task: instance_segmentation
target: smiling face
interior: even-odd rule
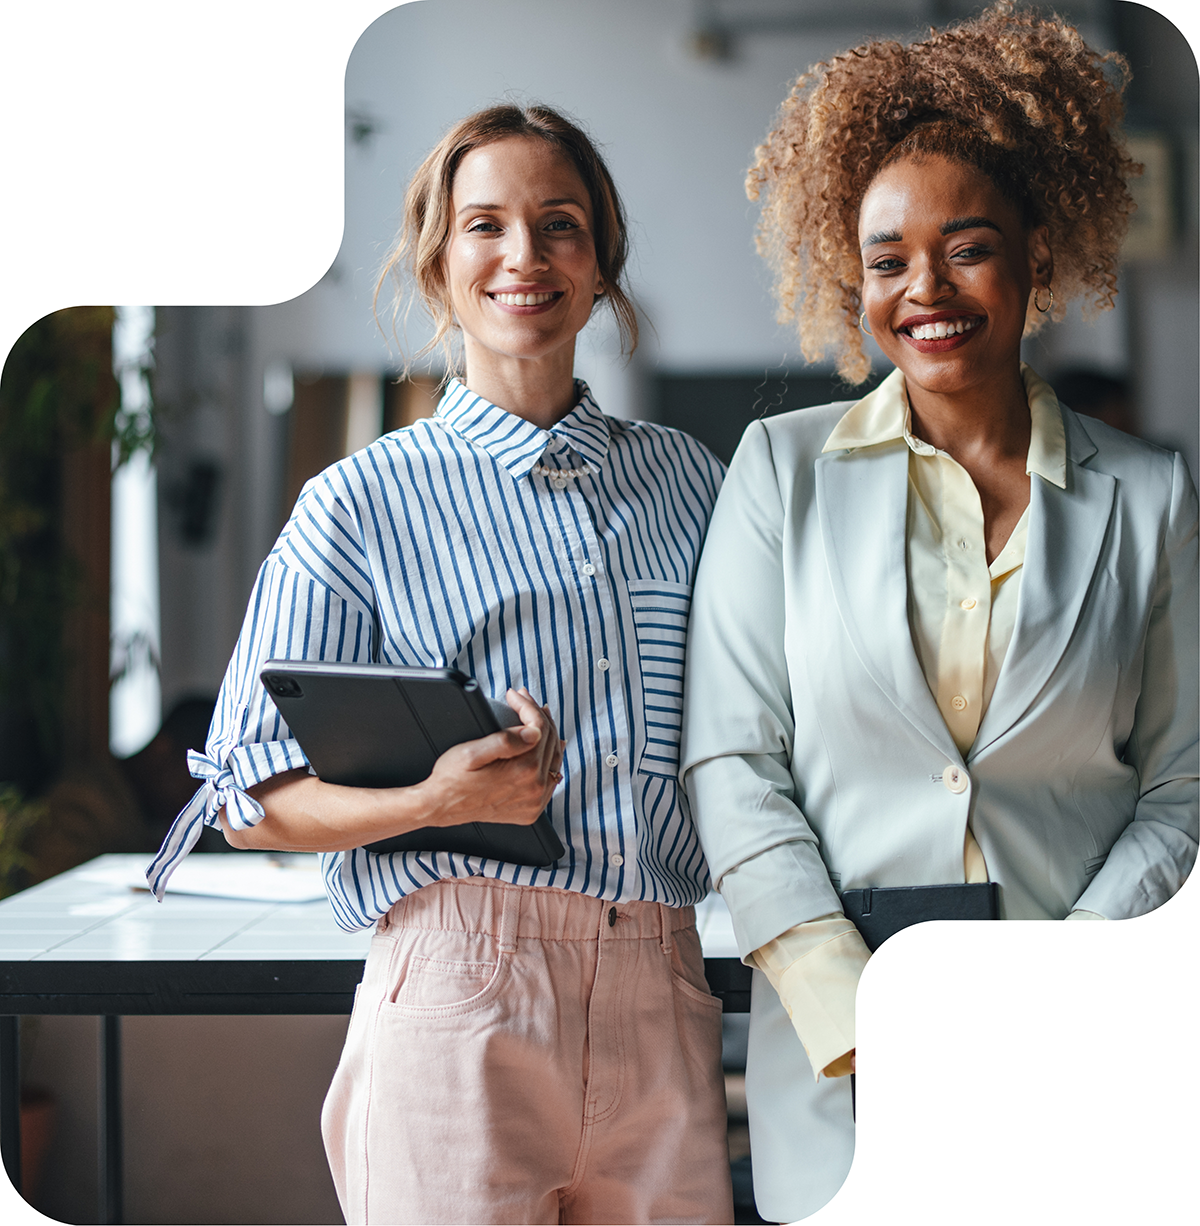
[[[512,374],[523,363],[543,364],[556,371],[565,365],[568,378],[573,361],[575,337],[588,320],[597,294],[604,288],[597,264],[588,191],[574,165],[548,142],[532,137],[509,137],[472,150],[460,162],[453,181],[451,233],[444,256],[445,280],[454,314],[463,334],[468,386]]]
[[[860,209],[859,231],[864,273],[862,301],[868,325],[884,354],[903,371],[912,394],[924,391],[952,397],[1012,382],[1019,372],[1019,348],[1032,286],[1048,286],[1053,267],[1044,226],[1027,232],[1016,207],[1006,200],[988,177],[967,163],[935,155],[902,159],[881,171],[867,190]]]

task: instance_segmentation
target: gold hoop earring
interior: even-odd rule
[[[873,333],[870,329],[866,327],[865,320],[865,311],[860,315],[859,324],[860,330],[867,336],[873,337]]]
[[[1054,303],[1054,293],[1052,288],[1048,285],[1044,287],[1039,286],[1035,289],[1034,296],[1034,304],[1039,313],[1045,314],[1050,312]],[[1039,296],[1042,288],[1045,288],[1049,294],[1049,302],[1045,307],[1041,306]]]

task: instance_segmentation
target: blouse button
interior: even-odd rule
[[[595,574],[595,567],[591,562],[586,562],[581,566],[582,573],[588,576],[591,576]]]
[[[969,785],[969,777],[966,771],[956,765],[950,765],[943,772],[942,780],[945,787],[952,793],[957,795],[966,791]]]
[[[610,864],[615,867],[620,867],[624,862],[623,856],[618,853],[615,853],[610,856]]]
[[[619,760],[618,755],[614,753],[611,753],[605,757],[605,764],[609,767],[617,767]]]
[[[966,598],[960,602],[960,607],[965,610],[971,610],[975,608],[977,604],[976,598]]]
[[[606,658],[600,658],[597,662],[597,668],[601,671],[607,671],[610,667],[610,661]]]
[[[565,489],[567,485],[567,480],[561,477],[553,479],[552,483],[553,487],[559,490]]]
[[[957,695],[952,698],[951,703],[954,710],[960,712],[966,709],[968,702],[966,698],[961,695]]]

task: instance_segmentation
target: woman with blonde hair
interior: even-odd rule
[[[677,777],[684,638],[692,577],[723,470],[699,443],[673,430],[605,417],[574,373],[575,339],[598,305],[611,307],[629,347],[636,343],[636,316],[621,283],[628,236],[614,183],[587,135],[549,107],[495,106],[456,123],[419,168],[406,195],[403,233],[387,269],[407,266],[440,340],[461,337],[463,363],[433,418],[386,436],[310,481],[260,574],[196,775],[208,781],[178,821],[148,876],[158,893],[205,823],[222,826],[233,846],[321,852],[329,898],[343,928],[377,928],[322,1122],[334,1182],[348,1223],[729,1222],[732,1212],[720,1053],[720,1002],[708,992],[692,906],[706,895],[710,879]],[[387,789],[338,787],[314,776],[258,678],[268,657],[459,668],[517,711],[521,725],[448,749],[423,784]],[[531,824],[544,810],[566,851],[546,868],[461,853],[371,852],[365,845],[419,828],[479,821]]]
[[[860,382],[869,371],[860,336],[871,334],[895,370],[867,397],[754,422],[743,437],[717,504],[696,583],[689,637],[682,768],[708,860],[754,978],[747,1083],[757,1205],[767,1219],[792,1222],[824,1204],[845,1179],[853,1153],[854,992],[870,950],[842,907],[844,890],[988,883],[998,886],[1000,919],[1113,920],[1141,914],[1169,899],[1188,875],[1197,853],[1197,526],[1195,490],[1182,458],[1072,413],[1020,358],[1021,339],[1076,296],[1102,310],[1116,294],[1118,248],[1132,205],[1125,181],[1136,169],[1118,143],[1124,61],[1092,51],[1069,24],[997,5],[977,18],[910,44],[868,42],[799,78],[748,177],[748,194],[763,201],[760,246],[775,272],[782,317],[795,323],[807,359],[833,348],[843,377]]]

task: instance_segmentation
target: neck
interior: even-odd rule
[[[489,353],[485,356],[471,353],[472,346],[467,346],[463,383],[473,392],[501,408],[525,419],[542,429],[549,430],[569,413],[576,403],[574,374],[574,345],[537,360],[518,359]]]
[[[1019,367],[1013,366],[1010,377],[966,390],[949,393],[921,387],[906,379],[907,394],[912,411],[912,431],[916,436],[971,468],[968,459],[1013,457],[1024,460],[1029,448],[1031,423],[1027,396]]]

